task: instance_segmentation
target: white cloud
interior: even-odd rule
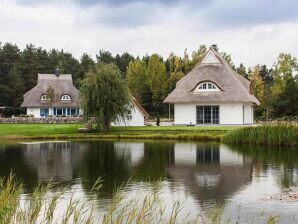
[[[189,53],[202,44],[210,45],[214,43],[218,44],[221,50],[231,53],[233,59],[236,64],[242,62],[249,67],[259,63],[271,66],[280,52],[288,52],[297,57],[298,47],[295,40],[298,35],[298,22],[292,21],[286,21],[237,26],[213,25],[206,17],[206,13],[188,13],[193,5],[184,3],[178,3],[171,8],[157,3],[147,4],[134,3],[120,8],[103,5],[97,5],[93,7],[83,8],[69,2],[62,4],[55,3],[32,5],[19,4],[0,0],[0,41],[16,43],[19,47],[24,48],[26,44],[30,43],[49,49],[54,48],[63,49],[72,53],[78,58],[84,51],[94,56],[101,49],[110,50],[113,54],[126,52],[142,56],[148,53],[158,53],[166,57],[171,52],[182,56],[185,48],[189,48]],[[144,21],[135,22],[138,18],[142,18],[144,14]],[[132,10],[141,10],[135,14]],[[147,16],[152,16],[148,21]]]

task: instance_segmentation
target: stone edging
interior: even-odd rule
[[[23,117],[15,117],[13,118],[0,118],[0,123],[12,123],[16,124],[21,123],[23,124],[30,123],[34,124],[39,123],[51,124],[52,123],[82,123],[84,122],[84,118],[82,117],[53,117],[41,118]]]

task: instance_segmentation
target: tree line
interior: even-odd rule
[[[113,55],[108,51],[100,50],[94,59],[89,55],[85,53],[77,60],[71,53],[56,49],[48,50],[29,44],[21,51],[17,45],[9,43],[0,43],[0,106],[10,106],[17,109],[23,101],[23,94],[35,86],[37,82],[37,73],[53,73],[56,68],[60,69],[61,73],[69,73],[73,75],[74,84],[79,88],[88,71],[99,63],[113,64],[118,68],[121,78],[126,81],[132,95],[137,98],[148,112],[153,116],[164,115],[168,113],[168,107],[162,103],[165,97],[175,88],[176,82],[189,72],[202,58],[209,49],[204,45],[202,45],[192,52],[184,51],[184,55],[181,57],[171,53],[166,59],[157,54],[147,55],[140,57],[135,57],[128,53]],[[261,119],[288,116],[298,116],[298,78],[297,74],[298,68],[298,60],[290,54],[282,53],[277,58],[272,67],[269,68],[265,65],[258,65],[248,68],[242,63],[238,66],[233,63],[231,55],[225,52],[220,52],[223,57],[235,71],[251,81],[251,92],[260,100],[261,104],[257,109],[256,113],[257,117]]]

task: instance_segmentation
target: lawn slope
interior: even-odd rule
[[[94,132],[88,133],[82,133],[78,132],[78,128],[82,127],[82,124],[0,124],[0,139],[5,140],[9,140],[30,139],[34,140],[41,139],[84,139],[88,138],[93,139],[114,139],[122,138],[133,139],[160,139],[195,140],[215,141],[219,141],[223,135],[232,130],[239,128],[234,126],[193,126],[189,127],[185,126],[163,126],[159,127],[155,126],[137,127],[112,127],[108,133],[104,134]]]

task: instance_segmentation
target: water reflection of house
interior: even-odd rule
[[[130,166],[134,166],[140,163],[141,161],[144,157],[144,142],[114,142],[114,147],[116,154],[117,157],[125,159]]]
[[[52,178],[61,181],[68,181],[74,178],[73,171],[74,166],[77,164],[83,151],[82,148],[83,145],[77,143],[71,142],[45,142],[43,143],[28,143],[24,144],[24,148],[23,153],[25,162],[31,169],[35,170],[39,179],[44,180],[48,180]]]
[[[251,181],[252,177],[252,164],[250,159],[229,150],[227,146],[215,144],[191,144],[175,143],[175,165],[170,165],[168,168],[168,172],[171,177],[185,184],[185,187],[191,191],[200,202],[216,199],[217,200],[226,198]]]

